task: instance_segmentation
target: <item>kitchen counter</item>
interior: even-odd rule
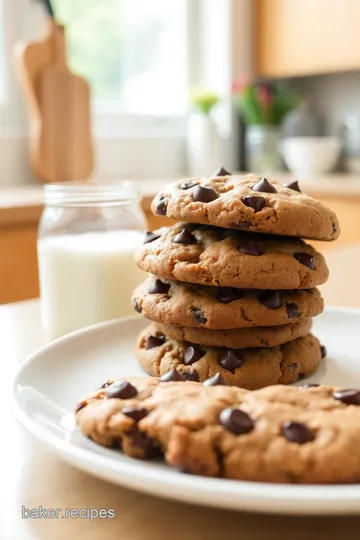
[[[31,219],[38,218],[41,212],[42,207],[43,187],[37,185],[31,186],[6,187],[0,187],[0,226],[18,221],[22,222]],[[354,197],[360,199],[360,176],[340,174],[332,174],[317,179],[309,180],[303,180],[299,182],[303,192],[315,197],[328,198],[338,198],[353,200]],[[146,200],[153,197],[159,188],[166,183],[176,179],[167,178],[162,180],[154,180],[138,181],[139,191],[142,197]],[[288,173],[281,172],[273,176],[281,180],[285,183],[289,181],[294,177]]]
[[[5,255],[0,266],[0,304],[35,298],[39,295],[36,243],[38,225],[42,210],[43,187],[39,185],[0,189],[0,253]],[[360,177],[350,177],[336,174],[320,179],[316,182],[306,181],[300,181],[302,191],[314,196],[333,209],[338,216],[341,226],[342,234],[336,242],[315,242],[314,244],[318,250],[328,252],[343,246],[349,246],[360,243]],[[161,216],[154,216],[150,210],[151,199],[161,186],[174,179],[168,178],[156,181],[150,180],[138,182],[139,191],[148,229],[153,230],[165,224],[169,224],[169,220]],[[275,176],[285,183],[291,179],[290,175],[282,173]]]
[[[23,225],[29,223],[33,223],[38,221],[42,212],[43,204],[42,205],[43,190],[42,186],[18,186],[13,188],[6,188],[0,187],[0,227],[6,227],[14,225]]]

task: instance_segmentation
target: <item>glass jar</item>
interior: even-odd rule
[[[277,146],[281,136],[281,131],[278,126],[254,124],[246,126],[245,146],[247,171],[259,174],[269,174],[283,170],[282,161]]]
[[[85,326],[134,313],[130,303],[131,290],[143,280],[145,274],[135,265],[134,252],[142,242],[145,223],[134,185],[130,182],[107,184],[69,182],[46,185],[44,189],[44,200],[45,206],[40,223],[38,237],[38,256],[43,324],[52,339]]]

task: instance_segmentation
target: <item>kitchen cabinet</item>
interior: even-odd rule
[[[15,225],[0,229],[0,304],[24,300],[38,297],[39,295],[37,260],[36,249],[37,227],[37,223],[31,223],[26,225]]]
[[[273,77],[284,77],[328,73],[360,69],[360,35],[359,31],[360,9],[360,0],[255,0],[255,41],[254,45],[255,59],[255,70],[258,75]]]

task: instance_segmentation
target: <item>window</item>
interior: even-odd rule
[[[53,0],[56,16],[67,26],[68,48],[71,67],[77,73],[85,77],[91,83],[96,113],[110,113],[175,117],[184,115],[187,104],[187,14],[188,0]]]
[[[234,62],[230,54],[244,50],[240,40],[245,32],[239,30],[239,21],[243,21],[243,27],[249,28],[249,18],[234,9],[245,4],[236,0],[127,0],[51,0],[58,21],[66,24],[68,43],[68,56],[71,69],[91,82],[93,101],[93,128],[97,167],[95,173],[99,177],[152,178],[175,177],[184,173],[186,165],[186,118],[189,88],[199,84],[218,92],[222,97],[227,94]],[[43,36],[45,31],[45,17],[44,0],[0,0],[0,160],[7,183],[23,181],[28,171],[27,141],[29,126],[24,93],[14,68],[14,51],[19,42],[31,42]],[[222,135],[228,138],[231,128],[231,109],[224,98],[216,113]],[[233,36],[237,36],[236,51],[232,46]]]

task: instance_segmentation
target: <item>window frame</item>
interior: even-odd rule
[[[19,42],[38,38],[43,29],[43,24],[46,14],[41,2],[33,0],[18,0],[16,8],[14,0],[0,0],[0,23],[3,22],[4,38],[0,51],[4,64],[5,81],[0,82],[4,89],[4,98],[0,103],[0,130],[9,127],[26,128],[28,122],[23,122],[24,114],[14,122],[16,115],[16,109],[20,106],[23,114],[24,108],[20,103],[23,99],[16,74],[12,68],[13,50]],[[129,137],[140,136],[147,137],[152,136],[185,137],[185,116],[166,116],[122,113],[110,113],[99,110],[95,102],[92,103],[94,131],[94,136],[119,137]],[[193,43],[195,30],[200,24],[199,19],[193,20],[200,15],[196,0],[186,0],[186,10],[188,41]],[[189,82],[192,73],[197,72],[198,66],[193,66],[192,57],[188,46],[187,55],[188,64],[187,75]],[[22,10],[22,18],[18,15]],[[7,21],[11,21],[10,25]]]
[[[0,73],[3,73],[3,75],[0,79],[0,107],[6,102],[7,93],[6,89],[7,85],[7,78],[5,62],[5,43],[0,41]],[[0,36],[5,35],[4,20],[4,12],[2,2],[4,0],[0,0]]]
[[[186,173],[186,136],[187,114],[180,118],[155,116],[120,114],[115,115],[103,114],[93,110],[93,128],[97,168],[94,174],[98,177],[113,175],[117,177],[138,178],[160,178],[170,175],[175,177]],[[187,36],[188,82],[190,87],[202,84],[219,92],[222,97],[227,94],[233,77],[245,71],[251,74],[252,58],[251,22],[253,5],[252,0],[221,0],[222,9],[219,13],[219,0],[187,0]],[[13,52],[16,44],[22,41],[37,40],[44,32],[45,11],[39,0],[0,0],[4,26],[4,64],[7,72],[6,101],[0,105],[0,149],[2,172],[0,186],[35,182],[28,167],[28,155],[27,151],[29,132],[25,100],[13,62]],[[239,143],[234,136],[237,122],[228,96],[216,109],[215,114],[226,149],[223,163],[232,168]],[[212,12],[216,13],[211,30],[207,26]],[[214,67],[214,55],[217,59]],[[233,142],[229,146],[230,136]]]

